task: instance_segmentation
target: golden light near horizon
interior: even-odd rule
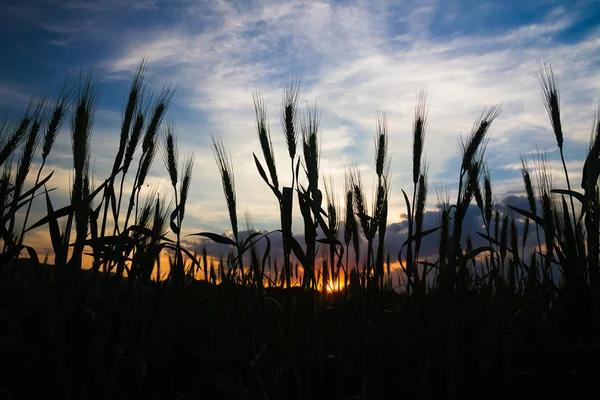
[[[332,294],[333,293],[339,292],[343,290],[345,286],[343,282],[342,283],[339,279],[335,281],[331,280],[330,279],[326,285],[326,293]]]

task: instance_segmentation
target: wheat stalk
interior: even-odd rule
[[[309,192],[315,197],[318,189],[319,173],[319,166],[320,160],[319,153],[318,134],[321,112],[318,103],[314,102],[309,104],[308,104],[304,115],[302,121],[301,129],[302,133],[303,146],[304,164],[309,184]]]
[[[560,115],[560,97],[558,83],[550,63],[546,63],[542,65],[538,78],[542,89],[542,99],[551,122],[557,143],[559,148],[563,148],[563,133]]]
[[[275,165],[275,159],[270,132],[270,127],[267,118],[267,110],[262,96],[258,93],[254,93],[253,98],[258,137],[266,164],[270,174],[272,184],[275,188],[279,188],[279,185],[277,173]]]
[[[476,121],[471,132],[465,141],[461,141],[461,149],[463,154],[462,161],[462,169],[466,171],[476,156],[477,151],[482,147],[481,145],[485,143],[485,138],[490,126],[495,119],[501,113],[501,105],[495,105],[483,110],[481,115]]]
[[[175,136],[174,129],[174,121],[170,120],[166,125],[165,144],[161,151],[163,160],[169,176],[172,187],[173,187],[177,193],[178,174],[177,161],[179,156],[178,153],[177,142]]]
[[[12,124],[4,122],[0,131],[2,140],[0,150],[0,167],[10,157],[26,136],[27,132],[32,121],[31,110],[31,104],[30,104],[11,136],[6,137],[7,132],[13,128]]]
[[[376,129],[375,146],[375,155],[376,173],[379,179],[381,179],[383,175],[387,165],[388,134],[387,125],[387,121],[386,114],[384,113],[382,114],[378,114],[377,119]]]
[[[417,102],[415,107],[413,127],[413,184],[417,185],[421,172],[421,159],[424,146],[424,142],[427,123],[427,97],[426,88],[423,87],[417,96]]]
[[[183,166],[181,183],[180,188],[180,195],[179,199],[180,203],[180,220],[183,220],[185,212],[185,208],[188,197],[189,190],[191,183],[192,174],[195,158],[194,153],[188,153],[185,158]]]
[[[234,174],[233,167],[231,161],[231,155],[226,152],[223,142],[222,137],[217,138],[211,136],[213,147],[213,152],[221,177],[223,189],[229,213],[232,230],[236,243],[239,243],[237,215],[236,208],[236,200]]]
[[[571,191],[570,180],[564,156],[563,147],[564,140],[560,112],[560,97],[558,83],[550,63],[546,63],[542,65],[539,75],[539,79],[542,89],[542,99],[551,122],[559,150],[567,184],[568,191]],[[576,229],[579,224],[576,217],[574,204],[572,196],[569,196],[573,221],[573,225]]]
[[[300,83],[300,79],[295,76],[291,76],[286,82],[282,104],[281,121],[288,149],[288,153],[293,163],[296,153],[297,143],[298,137],[298,133],[296,128],[298,119],[298,104]]]

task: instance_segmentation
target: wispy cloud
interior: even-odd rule
[[[22,88],[17,87],[13,85],[6,83],[0,83],[0,105],[2,106],[17,105],[23,108],[31,101],[31,97],[27,94],[23,93]]]

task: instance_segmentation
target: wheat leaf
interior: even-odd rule
[[[196,233],[185,236],[199,236],[206,237],[217,243],[221,244],[225,244],[233,246],[236,246],[236,242],[229,238],[225,236],[220,235],[208,232],[199,232],[201,233]]]

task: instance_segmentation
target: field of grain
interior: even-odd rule
[[[270,232],[252,230],[251,216],[238,212],[234,171],[227,143],[214,135],[213,151],[231,224],[231,235],[204,232],[182,235],[195,158],[192,153],[179,157],[175,125],[165,118],[174,92],[169,86],[154,92],[147,85],[143,61],[133,78],[123,113],[119,141],[110,177],[92,176],[89,145],[98,95],[96,78],[89,73],[67,82],[56,100],[31,104],[19,120],[5,120],[0,126],[0,398],[15,399],[53,395],[64,399],[87,398],[343,399],[420,398],[575,396],[593,387],[600,358],[600,285],[599,238],[600,110],[597,114],[580,183],[570,180],[564,155],[558,82],[549,63],[540,70],[541,91],[559,151],[567,187],[554,188],[545,153],[534,156],[533,170],[522,156],[523,191],[528,199],[528,209],[496,203],[486,161],[487,137],[502,106],[485,107],[461,145],[457,197],[438,200],[440,216],[438,227],[425,230],[423,220],[428,198],[427,160],[423,154],[428,120],[426,91],[419,92],[414,113],[412,187],[391,192],[386,114],[378,114],[375,136],[374,199],[368,199],[359,169],[348,167],[342,196],[337,195],[334,183],[319,166],[319,104],[299,107],[300,79],[291,76],[284,89],[280,116],[290,170],[277,171],[265,101],[259,92],[254,95],[256,131],[262,154],[253,156],[257,170],[279,207],[281,226]],[[58,133],[69,122],[73,152],[70,203],[57,209],[53,202],[53,172],[45,166]],[[409,236],[398,255],[386,253],[389,196],[401,192],[406,209]],[[162,162],[173,193],[140,196],[152,164]],[[485,226],[474,234],[484,239],[485,245],[474,247],[470,232],[463,232],[463,221],[470,206],[480,212]],[[185,248],[195,238],[228,245],[229,255],[221,257]],[[33,230],[46,232],[53,251],[50,263],[26,240]],[[437,259],[423,258],[422,241],[439,239]],[[31,204],[44,200],[46,215],[37,221],[30,218]],[[271,256],[271,238],[281,237],[283,258]],[[293,210],[299,210],[304,226],[291,228]],[[132,176],[134,186],[124,189],[125,178]]]

